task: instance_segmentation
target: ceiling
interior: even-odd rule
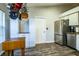
[[[75,3],[27,3],[27,6],[30,7],[42,7],[51,6],[55,6],[68,5],[79,5],[79,4]]]

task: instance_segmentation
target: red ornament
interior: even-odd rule
[[[15,12],[19,11],[22,7],[22,3],[12,3],[10,10],[14,12]]]
[[[15,8],[20,9],[21,9],[22,5],[22,3],[15,3]]]

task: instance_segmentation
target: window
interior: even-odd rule
[[[4,40],[5,42],[5,13],[4,12],[0,10],[0,42],[1,44]]]

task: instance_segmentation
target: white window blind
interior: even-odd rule
[[[4,12],[0,10],[0,42],[1,44],[4,40],[5,42],[5,13]]]

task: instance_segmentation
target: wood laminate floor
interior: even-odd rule
[[[79,52],[75,50],[65,46],[61,46],[55,43],[47,43],[45,44],[39,44],[37,45],[33,48],[26,49],[25,54],[27,56],[79,56]],[[19,50],[16,50],[14,54],[16,55],[14,56],[20,56],[21,54]]]

